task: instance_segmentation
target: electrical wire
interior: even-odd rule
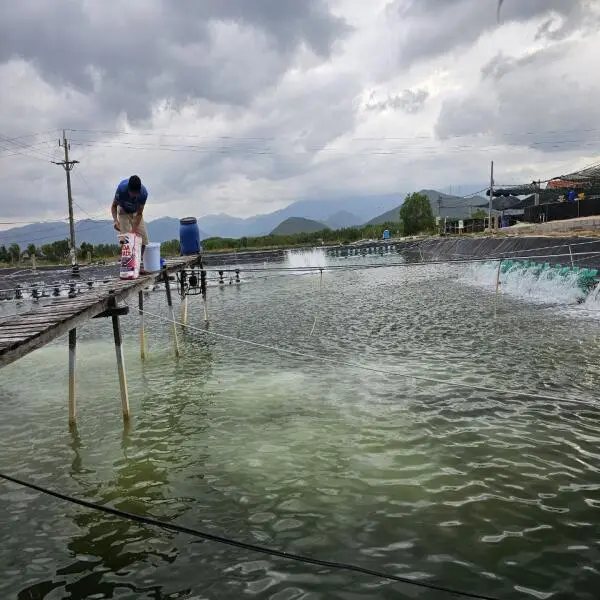
[[[170,137],[194,139],[205,139],[209,140],[216,139],[242,141],[301,141],[300,136],[289,137],[279,136],[275,137],[253,136],[212,136],[188,134],[181,134],[165,133],[161,131],[126,131],[110,130],[88,129],[76,128],[78,129],[66,129],[70,132],[97,135],[108,135],[164,137]],[[520,131],[504,132],[500,135],[512,137],[516,135],[529,136],[535,136],[551,134],[578,133],[583,133],[600,132],[600,128],[594,127],[590,128],[563,129],[530,131]],[[357,137],[353,136],[346,139],[352,141],[408,141],[417,139],[430,140],[435,140],[437,137],[430,135],[420,135],[407,137],[391,137],[387,136],[373,137]],[[447,137],[450,139],[455,138],[469,137],[461,134],[454,134]]]
[[[375,570],[357,565],[328,560],[324,560],[271,548],[237,540],[176,524],[129,512],[70,496],[0,472],[0,478],[17,485],[29,488],[38,492],[78,506],[112,515],[121,518],[170,531],[187,535],[253,552],[303,563],[332,569],[349,571],[391,581],[457,596],[479,600],[498,600],[490,596],[457,590],[441,585],[420,581]]]

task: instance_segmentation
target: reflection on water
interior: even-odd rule
[[[68,432],[66,392],[67,351],[64,339],[4,369],[1,384],[0,469],[54,489],[126,510],[285,550],[347,562],[504,598],[592,598],[599,562],[595,517],[600,505],[600,427],[597,420],[598,340],[596,320],[542,305],[508,292],[502,295],[494,318],[494,288],[481,277],[467,286],[465,267],[432,267],[324,273],[322,289],[317,275],[246,279],[247,285],[216,290],[208,297],[212,331],[383,369],[388,375],[270,352],[190,330],[181,334],[182,358],[174,360],[168,324],[148,318],[149,359],[140,365],[136,315],[124,318],[126,356],[133,421],[129,431],[123,431],[110,323],[94,321],[81,330],[78,351],[78,430]],[[352,574],[333,572],[208,543],[60,503],[55,499],[1,484],[2,534],[0,596],[19,599],[148,598],[356,598],[444,597]],[[397,376],[400,371],[503,389],[545,393],[564,398],[561,402],[459,388]],[[202,306],[197,298],[190,301],[190,324],[203,329]],[[148,311],[166,315],[163,294],[150,294]],[[318,293],[320,310],[317,328],[310,337]]]

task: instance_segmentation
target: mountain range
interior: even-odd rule
[[[306,200],[295,202],[280,210],[243,219],[222,213],[204,216],[198,219],[201,238],[216,237],[235,238],[268,235],[289,219],[303,219],[307,222],[295,221],[291,228],[294,232],[307,226],[312,232],[315,227],[335,229],[370,224],[380,224],[386,221],[398,220],[400,207],[404,198],[402,193],[389,195],[352,197],[343,199],[314,201]],[[23,248],[32,242],[38,246],[70,237],[67,222],[42,222],[0,231],[0,245],[18,244]],[[431,203],[434,215],[444,217],[468,217],[472,207],[486,203],[486,199],[480,197],[462,198],[431,190],[422,190]],[[86,242],[94,244],[117,244],[117,236],[110,220],[95,220],[87,219],[76,222],[75,233],[77,243]],[[179,238],[179,218],[165,217],[146,222],[151,241],[163,242]]]

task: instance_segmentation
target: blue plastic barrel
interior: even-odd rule
[[[200,243],[200,236],[196,217],[188,217],[180,219],[180,252],[181,256],[199,254],[201,250]]]

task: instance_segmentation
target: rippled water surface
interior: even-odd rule
[[[325,272],[320,289],[318,273],[247,273],[242,284],[209,289],[210,331],[264,344],[256,347],[204,333],[202,304],[197,297],[190,301],[188,332],[180,332],[181,358],[174,359],[168,322],[148,315],[149,358],[143,363],[139,359],[138,315],[123,318],[132,421],[130,430],[123,430],[110,321],[93,321],[80,330],[77,362],[78,430],[70,433],[67,426],[67,344],[64,338],[1,370],[0,470],[72,495],[233,538],[329,560],[341,561],[499,598],[596,598],[600,575],[600,405],[600,321],[593,305],[575,306],[562,288],[554,298],[550,287],[521,293],[515,282],[505,282],[505,291],[495,298],[493,271],[454,266],[422,266]],[[365,576],[291,562],[155,529],[84,509],[0,482],[0,599],[169,599],[268,598],[273,599],[454,598]],[[168,316],[163,291],[148,295],[145,308],[154,315]],[[287,355],[264,346],[300,351],[310,356]],[[4,304],[0,314],[14,311],[15,304]]]

